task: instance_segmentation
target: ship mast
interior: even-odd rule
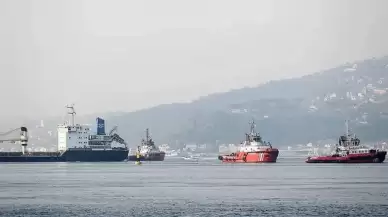
[[[256,127],[255,122],[253,118],[251,122],[249,122],[250,126],[250,131],[249,135],[247,132],[246,135],[246,141],[253,142],[258,135],[257,134],[255,131],[255,125]]]
[[[149,128],[146,128],[146,138],[145,145],[149,146],[154,147],[154,142],[151,138],[149,134]]]
[[[349,124],[349,120],[346,120],[345,124],[346,132],[346,137],[347,141],[348,145],[347,143],[348,146],[353,145],[354,145],[353,142],[354,142],[353,137],[354,136],[350,134],[349,126],[348,122]]]
[[[70,106],[67,105],[66,108],[71,110],[67,113],[70,114],[72,116],[71,119],[70,125],[73,126],[74,126],[75,122],[75,115],[76,113],[74,108],[74,104],[73,104]]]
[[[250,123],[251,124],[250,128],[251,132],[251,135],[254,135],[255,131],[255,123],[253,119]]]
[[[150,140],[149,135],[149,130],[147,127],[146,132],[146,143],[148,144]]]

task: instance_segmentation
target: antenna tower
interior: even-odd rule
[[[76,113],[74,108],[74,104],[70,105],[72,106],[65,105],[67,106],[65,107],[71,111],[67,111],[69,112],[67,113],[71,115],[71,120],[70,125],[73,126],[75,125],[75,117]]]

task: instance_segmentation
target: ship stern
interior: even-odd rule
[[[387,151],[379,151],[377,154],[378,163],[383,163],[384,162],[386,157]]]

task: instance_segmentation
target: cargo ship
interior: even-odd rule
[[[387,152],[385,151],[367,147],[360,144],[360,139],[354,134],[352,135],[349,133],[348,122],[347,120],[345,123],[346,130],[345,131],[345,135],[339,137],[339,140],[335,150],[331,155],[325,156],[310,156],[306,159],[306,163],[380,163],[384,162]]]
[[[251,123],[251,132],[246,134],[246,139],[242,142],[238,152],[227,155],[222,155],[217,158],[226,163],[259,163],[270,162],[275,163],[279,154],[279,150],[272,147],[271,143],[263,141],[261,136],[255,130],[255,124],[253,120]]]
[[[146,132],[146,138],[142,139],[141,146],[138,146],[138,154],[140,154],[139,158],[138,159],[137,154],[133,154],[128,157],[129,162],[130,161],[139,161],[137,160],[144,161],[164,161],[165,156],[165,152],[161,151],[156,147],[154,142],[150,136],[149,134],[149,130],[147,127]]]
[[[115,132],[117,128],[113,128],[107,136],[105,133],[105,121],[101,118],[97,118],[97,134],[92,134],[89,125],[74,124],[75,113],[74,105],[66,107],[70,110],[71,120],[62,124],[57,126],[58,144],[58,150],[55,152],[30,152],[26,151],[28,140],[28,131],[26,127],[22,127],[0,135],[0,141],[6,141],[21,144],[21,152],[0,152],[0,162],[98,162],[103,161],[107,162],[112,161],[123,161],[127,159],[129,151],[127,145],[123,139]],[[112,142],[117,142],[125,147],[112,147]],[[20,133],[17,135],[13,135],[15,131]]]

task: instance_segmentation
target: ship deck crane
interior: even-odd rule
[[[110,131],[108,135],[111,136],[112,140],[124,145],[125,147],[126,148],[127,148],[127,144],[123,138],[122,138],[116,133],[114,132],[117,132],[117,126],[114,126]]]
[[[27,145],[28,139],[27,128],[25,127],[19,127],[21,128],[17,128],[4,133],[0,133],[0,143],[7,142],[15,143],[19,141],[22,147],[22,152],[24,155],[25,149],[25,148]],[[17,133],[19,134],[16,134]]]

